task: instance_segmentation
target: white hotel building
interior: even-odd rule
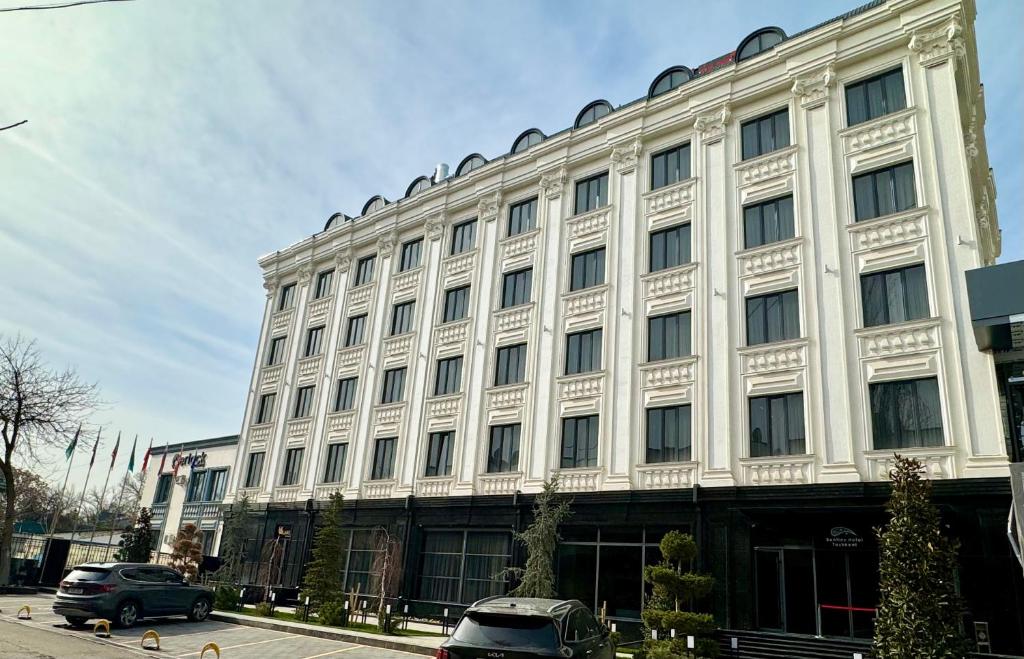
[[[371,197],[357,218],[334,214],[321,232],[260,259],[268,298],[227,501],[247,495],[264,516],[262,539],[285,528],[294,546],[283,583],[297,584],[317,509],[332,491],[343,492],[352,516],[354,562],[359,529],[382,523],[402,530],[406,541],[405,596],[426,602],[461,603],[504,586],[457,565],[482,559],[487,569],[521,559],[508,534],[529,514],[530,495],[556,473],[576,512],[560,549],[559,588],[624,620],[639,618],[641,567],[664,528],[688,528],[701,542],[703,567],[718,576],[712,606],[722,626],[855,637],[870,633],[870,619],[821,605],[874,606],[872,579],[857,579],[876,565],[871,528],[882,520],[886,475],[895,450],[922,460],[956,531],[967,538],[993,532],[987,520],[1008,505],[1007,460],[992,358],[974,345],[964,271],[996,262],[1000,240],[985,142],[985,115],[971,0],[876,1],[794,36],[770,27],[745,38],[736,50],[693,69],[677,65],[657,77],[641,99],[616,107],[603,100],[586,105],[570,128],[551,135],[526,130],[500,158],[466,157],[450,176],[446,166],[414,181],[399,201]],[[990,621],[996,638],[1013,636],[1003,603],[977,600],[965,582],[974,618]],[[978,547],[984,568],[965,564],[964,573],[1005,580],[1002,551]],[[437,574],[432,555],[459,553],[454,574]],[[622,566],[623,578],[599,569],[602,561]]]

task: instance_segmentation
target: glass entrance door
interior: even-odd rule
[[[760,629],[772,630],[803,634],[814,634],[816,629],[816,595],[814,551],[807,547],[755,547],[755,554],[757,622]]]
[[[784,631],[784,612],[783,561],[781,548],[755,548],[756,594],[758,628],[763,629]]]

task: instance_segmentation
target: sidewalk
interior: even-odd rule
[[[446,637],[440,636],[409,637],[405,636],[398,637],[382,635],[344,628],[289,621],[272,618],[265,618],[219,610],[210,613],[210,619],[257,628],[305,635],[412,653],[431,657]],[[420,626],[411,622],[410,628],[415,629]]]

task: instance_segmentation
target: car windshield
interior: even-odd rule
[[[556,628],[550,619],[538,616],[487,614],[471,612],[464,616],[452,634],[454,640],[472,645],[511,648],[541,648],[550,649],[559,647]]]
[[[110,571],[102,568],[82,567],[77,567],[67,575],[66,580],[71,581],[103,581],[110,573]]]

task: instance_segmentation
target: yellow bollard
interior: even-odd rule
[[[203,659],[203,657],[208,650],[212,650],[215,652],[217,659],[220,659],[221,654],[219,646],[213,642],[209,642],[203,646],[199,659]]]
[[[94,628],[94,635],[98,637],[106,638],[110,638],[111,635],[110,630],[111,621],[104,619],[100,619],[95,623]],[[101,634],[99,630],[101,627],[105,629],[105,633]]]
[[[23,605],[19,610],[17,614],[17,618],[21,620],[31,620],[31,607],[28,605]],[[25,615],[23,616],[23,612]]]
[[[143,649],[151,649],[160,650],[160,638],[158,633],[154,630],[150,629],[145,632],[142,637],[140,644]],[[152,639],[155,643],[155,647],[151,648],[146,648],[146,641]]]

